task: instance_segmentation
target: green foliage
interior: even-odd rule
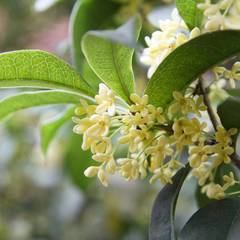
[[[74,114],[74,111],[75,107],[71,107],[64,112],[60,114],[54,118],[49,120],[49,121],[44,122],[40,127],[41,145],[41,147],[44,153],[47,153],[48,148],[51,142],[56,135],[58,131],[65,123],[71,119]]]
[[[179,12],[179,13],[184,20],[187,25],[190,29],[193,29],[195,27],[199,27],[201,26],[202,18],[202,11],[197,8],[197,4],[200,2],[202,2],[202,0],[176,0],[176,5]]]
[[[79,103],[79,95],[77,94],[62,91],[58,90],[47,90],[45,91],[25,92],[13,96],[7,97],[0,101],[0,120],[4,118],[10,114],[15,112],[19,110],[26,109],[32,107],[48,105],[55,104]]]
[[[101,1],[97,0],[78,0],[76,2],[71,15],[70,24],[70,32],[72,53],[76,66],[80,71],[83,67],[84,57],[81,48],[81,41],[83,36],[87,31],[92,30],[103,29],[107,27],[110,27],[114,25],[112,19],[118,8],[118,4],[110,0]]]
[[[113,40],[113,39],[117,39],[121,42],[121,39],[130,39],[128,44],[132,44],[132,39],[137,40],[138,38],[141,27],[140,19],[137,17],[130,20],[125,24],[116,30],[114,31],[92,31],[86,34],[83,39],[82,44],[83,51],[90,65],[94,71],[98,76],[104,82],[112,89],[121,97],[125,100],[129,102],[129,95],[134,92],[134,76],[132,68],[132,61],[134,50]],[[130,37],[132,33],[134,37]],[[109,41],[109,36],[112,38]]]
[[[231,128],[240,128],[240,111],[239,113],[240,105],[240,99],[236,97],[229,97],[229,98],[219,105],[217,109],[218,114],[224,127],[228,129]]]
[[[87,94],[92,95],[93,91],[84,79],[78,74],[66,63],[52,54],[43,51],[33,50],[24,50],[18,51],[4,53],[0,54],[0,88],[7,87],[32,87],[52,89],[62,89],[67,90],[73,92],[77,92],[81,94]]]
[[[150,80],[145,92],[149,95],[150,104],[151,103],[157,106],[166,107],[172,100],[172,91],[182,91],[188,87],[190,83],[196,80],[202,74],[218,63],[223,61],[240,52],[240,46],[239,42],[240,36],[240,31],[228,30],[226,31],[220,31],[204,34],[184,44],[171,53],[160,65]]]
[[[228,199],[217,201],[206,206],[206,207],[202,208],[193,215],[184,227],[180,234],[179,239],[182,240],[190,240],[215,239],[219,240],[234,239],[239,239],[239,229],[238,227],[240,223],[239,211],[240,207],[240,198],[234,198],[232,199]]]
[[[85,59],[81,49],[81,41],[83,36],[87,31],[91,30],[104,29],[107,27],[111,27],[115,26],[113,18],[120,5],[110,0],[101,1],[97,0],[78,0],[75,4],[73,10],[71,14],[70,23],[71,52],[73,57],[74,63],[79,72],[86,78],[88,82],[93,88],[97,90],[98,86],[101,81],[94,73],[89,66]]]
[[[156,199],[152,211],[151,222],[149,234],[149,240],[167,239],[175,240],[176,238],[175,234],[174,219],[174,215],[178,196],[184,181],[189,172],[189,165],[182,169],[175,175],[173,179],[173,183],[167,185],[161,190]]]

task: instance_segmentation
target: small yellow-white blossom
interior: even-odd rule
[[[224,67],[215,67],[213,70],[216,75],[216,78],[219,79],[224,79],[228,81],[229,81],[231,87],[235,88],[236,85],[235,82],[240,80],[240,62],[235,62],[230,70]]]
[[[200,35],[200,31],[198,28],[194,28],[191,32],[188,28],[184,22],[179,15],[176,8],[172,13],[172,19],[163,21],[162,19],[159,23],[160,30],[153,33],[151,37],[146,37],[145,40],[148,48],[145,48],[141,57],[141,61],[148,66],[150,66],[148,73],[148,77],[150,78],[156,70],[159,64],[174,50],[179,46],[186,42],[190,39],[194,38]]]
[[[111,116],[114,116],[115,114],[116,107],[115,106],[115,95],[112,90],[109,89],[106,85],[101,83],[99,86],[99,91],[98,95],[95,96],[96,101],[98,105],[96,108],[96,113],[100,114],[106,112]]]
[[[205,2],[203,3],[199,3],[198,6],[199,9],[203,10],[205,18],[204,21],[204,27],[205,31],[214,31],[218,30],[235,29],[240,29],[239,23],[240,17],[240,5],[239,0],[221,0],[215,3],[211,3],[211,1],[209,0],[205,0]]]
[[[225,193],[223,187],[221,185],[212,183],[210,183],[208,184],[202,188],[202,192],[205,193],[206,193],[207,196],[212,199],[221,199],[225,197]]]
[[[174,114],[179,113],[183,113],[181,114],[186,115],[190,113],[194,113],[198,115],[199,116],[201,116],[201,111],[206,111],[207,109],[203,101],[203,97],[201,96],[200,96],[195,99],[192,97],[184,97],[182,93],[175,91],[174,90],[173,95],[175,101],[169,108],[168,112],[173,115]]]
[[[99,180],[104,186],[108,186],[108,177],[112,174],[119,173],[127,180],[145,179],[151,173],[150,184],[158,180],[164,184],[168,183],[172,183],[172,178],[175,174],[183,165],[180,160],[184,148],[189,148],[189,163],[192,168],[191,175],[196,177],[200,186],[202,186],[202,191],[206,193],[208,197],[219,199],[225,197],[225,191],[236,182],[232,173],[223,177],[225,183],[223,186],[214,183],[214,173],[221,164],[229,164],[234,150],[232,146],[232,136],[236,134],[237,130],[233,129],[226,130],[222,127],[218,126],[214,137],[206,134],[206,122],[200,122],[199,118],[206,109],[202,96],[185,95],[178,92],[173,92],[174,101],[166,111],[159,107],[149,104],[149,99],[147,95],[140,96],[136,94],[131,94],[130,99],[132,103],[130,106],[126,104],[122,105],[121,108],[116,107],[115,96],[109,88],[101,83],[99,93],[96,97],[96,105],[90,105],[85,101],[81,101],[81,106],[76,109],[76,116],[72,119],[76,124],[73,131],[83,136],[82,150],[86,150],[90,149],[92,153],[92,158],[95,162],[94,166],[88,167],[84,173],[87,177],[92,177],[97,176]],[[127,154],[118,158],[115,153],[119,145],[126,145],[128,149]]]

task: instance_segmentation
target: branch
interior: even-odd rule
[[[210,100],[205,88],[204,87],[203,79],[201,78],[200,77],[199,82],[200,91],[203,96],[203,100],[205,104],[207,107],[208,114],[213,126],[215,130],[216,131],[217,131],[217,127],[219,124],[218,120],[217,119],[213,109],[211,105]]]
[[[240,159],[236,152],[234,152],[230,157],[232,161],[239,170],[240,168]]]

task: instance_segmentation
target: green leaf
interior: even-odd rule
[[[201,26],[202,18],[203,15],[201,10],[199,8],[198,10],[197,4],[198,4],[203,1],[201,0],[176,0],[176,5],[180,15],[183,19],[188,27],[191,29],[192,29],[195,27],[199,27]]]
[[[41,146],[42,149],[45,154],[47,153],[48,147],[52,140],[55,136],[59,130],[65,123],[71,119],[74,114],[74,111],[75,107],[70,107],[72,108],[68,108],[65,112],[58,115],[54,118],[50,120],[43,123],[40,127]]]
[[[119,39],[119,41],[126,43],[131,45],[133,43],[132,38],[135,42],[138,38],[141,27],[140,19],[136,17],[130,20],[125,24],[116,30],[114,31],[91,31],[86,34],[83,39],[82,44],[82,48],[85,55],[89,64],[97,75],[104,82],[120,96],[124,99],[129,102],[129,95],[134,92],[134,76],[132,68],[132,61],[134,50],[124,45],[115,42],[114,40]],[[109,40],[110,35],[111,39]]]
[[[103,29],[107,27],[111,27],[114,26],[112,19],[119,7],[119,4],[115,3],[110,0],[101,1],[97,0],[78,0],[75,4],[71,15],[70,22],[70,32],[72,52],[76,67],[80,70],[83,68],[84,56],[81,49],[81,41],[83,36],[87,31],[92,30]]]
[[[240,99],[240,89],[229,89],[225,91],[231,96],[234,97],[239,97]]]
[[[64,89],[73,92],[77,92],[81,94],[85,94],[94,95],[94,93],[90,87],[87,82],[66,63],[60,59],[53,55],[43,51],[35,50],[22,50],[20,51],[8,52],[0,54],[0,88],[9,87],[32,87],[52,89]]]
[[[240,31],[229,30],[227,31],[219,31],[202,35],[184,44],[171,53],[159,66],[149,82],[145,92],[149,95],[150,103],[159,106],[166,107],[172,100],[172,91],[183,91],[187,87],[202,74],[217,64],[239,53],[240,51]]]
[[[173,183],[167,185],[161,190],[156,199],[152,211],[151,220],[149,234],[149,240],[176,240],[174,225],[174,215],[177,199],[183,183],[185,179],[189,172],[189,166],[187,166],[182,169],[175,175],[173,179]]]
[[[66,147],[67,151],[64,157],[64,164],[63,168],[74,184],[80,188],[82,190],[86,190],[95,179],[93,178],[87,178],[84,174],[85,169],[91,165],[94,165],[94,162],[92,160],[92,155],[90,151],[83,151],[81,148],[82,140],[82,136],[80,136],[76,134],[71,134],[71,135],[67,142],[67,146]]]
[[[200,240],[204,239],[208,240],[227,240],[225,239],[232,240],[239,239],[239,235],[240,233],[239,229],[240,219],[240,198],[235,198],[233,199],[227,199],[214,202],[203,208],[197,211],[190,219],[184,227],[180,234],[179,239],[182,240]]]
[[[217,112],[221,121],[221,122],[226,129],[233,128],[240,128],[240,99],[235,97],[229,97],[229,98],[219,105],[217,109]]]
[[[47,90],[45,91],[26,92],[11,96],[7,97],[0,101],[0,120],[1,120],[10,114],[15,112],[19,110],[26,109],[32,107],[48,105],[53,104],[60,104],[79,103],[80,98],[78,94],[71,93],[63,91],[51,90]]]

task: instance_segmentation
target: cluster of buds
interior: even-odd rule
[[[203,102],[202,96],[185,96],[178,92],[174,92],[173,96],[175,100],[166,111],[159,107],[158,108],[148,103],[148,95],[141,97],[136,94],[131,94],[130,98],[132,105],[119,105],[121,103],[112,91],[103,84],[99,85],[99,94],[95,96],[96,104],[90,106],[86,101],[81,101],[81,106],[76,109],[76,115],[78,116],[73,119],[76,124],[74,128],[75,133],[83,135],[83,140],[82,149],[86,150],[90,149],[92,153],[92,158],[96,163],[92,166],[88,167],[85,172],[86,177],[92,177],[97,176],[104,186],[108,186],[108,174],[120,173],[127,181],[150,177],[150,183],[160,180],[164,184],[172,182],[172,178],[178,170],[185,166],[181,161],[181,155],[185,149],[189,149],[189,163],[193,170],[192,175],[198,178],[199,185],[204,186],[203,189],[209,196],[214,197],[209,188],[215,186],[213,180],[213,171],[222,163],[230,163],[230,156],[234,151],[231,145],[231,136],[235,134],[237,130],[231,129],[227,131],[220,126],[214,137],[210,138],[206,131],[207,124],[199,120],[203,112],[207,109]],[[125,155],[116,158],[116,151],[123,146],[127,147],[128,151]],[[230,183],[228,179],[228,185],[220,186],[224,193]],[[207,142],[215,142],[209,146]],[[219,197],[218,193],[215,198]]]

